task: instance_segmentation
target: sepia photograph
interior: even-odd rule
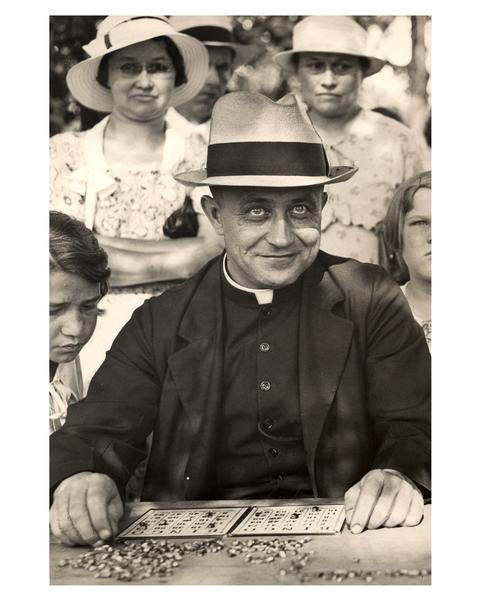
[[[291,14],[249,15],[49,15],[48,235],[49,247],[49,586],[192,586],[431,586],[431,357],[434,350],[432,327],[432,15],[419,13],[404,15]]]

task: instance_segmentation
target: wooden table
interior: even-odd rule
[[[75,557],[85,552],[86,548],[67,548],[52,538],[50,550],[50,582],[54,585],[109,585],[116,584],[123,585],[228,584],[244,585],[255,584],[305,584],[356,585],[393,584],[423,585],[431,583],[429,575],[412,577],[405,576],[375,575],[371,584],[357,578],[345,578],[341,583],[325,581],[315,575],[320,571],[332,571],[336,569],[371,571],[431,569],[431,506],[427,504],[423,521],[416,527],[370,530],[354,536],[345,526],[340,534],[311,536],[311,541],[304,545],[304,550],[314,550],[303,572],[310,576],[303,582],[294,574],[280,575],[281,568],[288,568],[291,559],[279,559],[271,563],[254,565],[245,562],[242,556],[229,557],[227,550],[236,538],[224,537],[225,550],[200,556],[187,555],[181,565],[173,571],[173,576],[161,579],[154,577],[140,581],[122,582],[112,579],[95,579],[93,573],[68,566],[61,567],[57,564],[62,559]],[[274,501],[270,500],[187,502],[178,502],[173,504],[144,502],[127,505],[125,515],[121,524],[122,529],[151,508],[186,508],[253,505],[260,506],[275,506],[289,504],[307,505],[320,503],[319,499],[304,499],[296,501]],[[321,503],[341,503],[341,501],[330,499]]]

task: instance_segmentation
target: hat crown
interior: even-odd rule
[[[98,24],[96,38],[83,47],[90,56],[96,56],[102,54],[106,49],[117,46],[122,47],[126,45],[130,45],[142,40],[163,35],[167,35],[176,32],[169,23],[167,18],[163,16],[108,16]]]
[[[305,111],[301,108],[292,94],[290,104],[279,104],[260,94],[248,92],[234,92],[224,96],[218,100],[213,109],[209,144],[233,143],[242,142],[290,142],[322,144],[322,140],[312,125]]]
[[[293,30],[293,51],[313,51],[326,52],[351,53],[355,55],[361,55],[366,53],[367,37],[367,32],[357,23],[351,17],[337,16],[310,16],[297,23]]]
[[[193,28],[202,27],[211,27],[224,29],[231,33],[233,29],[232,23],[230,18],[226,16],[214,16],[208,15],[188,16],[172,15],[169,20],[170,24],[178,31],[182,31]]]

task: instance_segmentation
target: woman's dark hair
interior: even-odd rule
[[[150,41],[159,41],[164,43],[168,54],[172,61],[175,71],[175,78],[174,85],[177,87],[187,82],[187,79],[184,62],[183,58],[176,44],[167,36],[161,36],[154,38]],[[100,62],[96,79],[101,85],[109,89],[108,80],[108,65],[110,57],[116,53],[113,52],[104,56],[103,57]]]
[[[108,282],[110,275],[107,253],[100,246],[94,234],[80,221],[64,213],[56,211],[50,211],[49,223],[50,227],[49,244],[49,254],[50,272],[56,272],[61,271],[79,276],[88,281],[100,284],[100,294],[105,295],[108,290]]]
[[[361,70],[364,76],[370,66],[370,60],[364,56],[360,57],[352,55],[345,55],[354,58],[358,58]],[[297,52],[292,55],[291,60],[292,65],[295,71],[299,70],[298,69],[299,63],[299,53]]]

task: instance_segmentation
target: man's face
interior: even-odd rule
[[[217,100],[225,94],[227,84],[232,75],[233,69],[233,51],[227,47],[207,47],[209,58],[209,70],[207,78],[201,91],[190,101],[176,109],[189,120],[197,123],[201,123],[210,119],[212,113],[213,107]]]
[[[281,188],[243,187],[214,190],[214,198],[203,196],[203,207],[217,233],[224,237],[229,272],[237,283],[246,287],[258,289],[267,288],[281,288],[295,282],[298,278],[313,262],[319,250],[321,227],[321,212],[326,196],[321,185],[313,187]]]
[[[299,53],[296,76],[301,88],[302,96],[310,109],[317,112],[322,118],[339,118],[348,114],[356,105],[360,86],[363,78],[363,74],[359,58],[347,55],[329,53],[313,52],[311,53]]]

